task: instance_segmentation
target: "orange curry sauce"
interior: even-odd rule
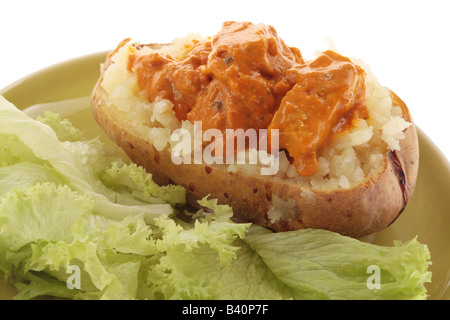
[[[353,119],[369,117],[365,102],[365,71],[346,58],[332,51],[325,51],[312,62],[305,62],[299,50],[286,45],[272,26],[242,22],[225,22],[221,31],[209,40],[199,41],[183,60],[158,53],[142,54],[138,52],[129,54],[128,69],[137,74],[139,87],[147,92],[149,101],[153,101],[158,97],[170,100],[174,105],[175,114],[179,120],[202,121],[203,129],[217,128],[223,132],[227,129],[259,129],[279,129],[279,147],[287,152],[300,175],[305,176],[313,174],[318,170],[317,157],[318,152],[331,141],[334,136],[351,127]]]

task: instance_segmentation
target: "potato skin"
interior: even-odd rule
[[[384,156],[384,167],[353,188],[326,192],[302,187],[285,181],[270,180],[262,176],[249,176],[236,172],[229,172],[220,167],[197,164],[174,164],[168,151],[158,152],[150,142],[133,130],[131,119],[126,119],[126,115],[108,108],[108,95],[101,86],[101,75],[91,95],[91,106],[94,117],[106,134],[121,147],[131,160],[153,174],[153,178],[159,185],[175,184],[184,186],[187,190],[187,201],[194,206],[197,200],[207,195],[218,199],[220,203],[232,206],[234,213],[233,219],[237,222],[250,222],[267,227],[277,232],[307,228],[316,228],[329,230],[348,236],[358,238],[384,229],[394,222],[401,213],[413,194],[418,171],[419,155],[417,134],[414,124],[405,129],[405,139],[400,141],[400,151],[389,151]],[[289,218],[272,223],[267,214],[275,195],[284,200],[293,199],[295,203]],[[402,100],[392,93],[393,103],[401,108],[405,119],[412,122],[408,109]]]

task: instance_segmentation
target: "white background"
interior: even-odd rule
[[[450,4],[450,0],[403,1],[399,0],[355,1],[344,0],[328,1],[241,0],[201,1],[192,0],[176,1],[100,0],[57,1],[43,0],[37,1],[1,0],[0,8],[0,89],[26,75],[53,64],[82,55],[112,49],[124,38],[129,37],[142,43],[171,41],[174,37],[183,36],[190,32],[200,33],[205,36],[212,35],[220,30],[222,22],[227,20],[248,21],[273,25],[288,45],[298,47],[305,58],[311,58],[315,51],[328,49],[325,39],[332,38],[341,55],[362,58],[371,68],[381,83],[396,92],[407,104],[415,122],[434,142],[450,160]]]

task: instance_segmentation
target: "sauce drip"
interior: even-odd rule
[[[143,54],[138,51],[129,55],[128,69],[136,73],[140,88],[148,94],[149,101],[153,101],[158,97],[170,100],[174,105],[175,114],[179,120],[202,121],[203,129],[219,128],[224,134],[226,129],[278,129],[280,149],[286,149],[300,175],[307,176],[317,171],[317,154],[338,134],[351,127],[353,120],[359,118],[368,118],[368,113],[365,104],[365,72],[349,59],[331,51],[326,51],[311,62],[305,62],[299,49],[287,46],[272,26],[242,22],[225,22],[221,31],[209,40],[197,42],[192,50],[181,60],[156,52]]]

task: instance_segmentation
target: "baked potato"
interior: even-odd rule
[[[393,223],[405,208],[413,193],[418,171],[418,143],[416,130],[410,114],[404,102],[390,90],[381,86],[362,62],[352,62],[367,73],[363,85],[368,112],[366,117],[352,119],[351,125],[318,148],[315,159],[318,168],[312,174],[302,175],[294,164],[288,150],[280,149],[279,160],[280,170],[272,176],[258,174],[251,165],[174,163],[172,153],[174,145],[170,140],[172,131],[182,128],[192,131],[192,121],[176,117],[184,109],[172,101],[170,96],[153,96],[145,90],[130,62],[132,57],[158,54],[158,58],[182,62],[202,42],[215,44],[217,37],[203,39],[193,34],[165,45],[157,44],[143,45],[124,40],[108,56],[101,69],[101,74],[91,96],[91,106],[94,117],[106,134],[124,150],[131,160],[151,173],[158,185],[175,184],[184,186],[187,190],[187,202],[195,206],[198,200],[208,195],[233,208],[235,222],[250,222],[264,226],[278,232],[306,228],[321,228],[358,238],[386,228]],[[294,59],[299,63],[305,64],[299,52],[282,44],[278,51],[292,49]],[[272,41],[266,41],[269,54],[273,55]],[[147,85],[158,88],[158,83],[149,81]],[[190,82],[191,90],[196,84],[195,79]],[[203,59],[209,56],[203,52]]]

